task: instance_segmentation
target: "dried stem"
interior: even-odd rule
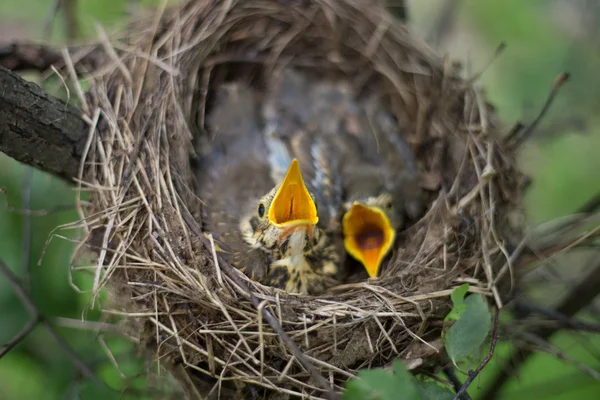
[[[459,392],[461,388],[463,383],[460,380],[456,374],[455,370],[453,367],[449,366],[444,368],[443,372],[448,378],[452,384],[454,388],[455,392]],[[469,394],[466,391],[461,395],[460,400],[472,400]]]
[[[593,301],[600,292],[600,260],[590,270],[590,271],[580,282],[580,283],[571,289],[568,294],[555,309],[556,313],[565,317],[570,317],[575,315],[582,309]],[[528,358],[533,352],[532,350],[519,347],[514,350],[508,362],[501,368],[500,372],[493,382],[488,387],[486,393],[481,397],[487,399],[495,399],[500,393],[502,387],[512,376]],[[558,327],[547,327],[539,330],[537,336],[547,341],[552,335],[561,329],[559,325]]]
[[[31,216],[28,214],[23,214],[23,221],[22,246],[22,259],[23,271],[25,271],[24,284],[25,290],[29,293],[31,289],[31,273],[30,269],[31,255]],[[22,200],[22,206],[25,210],[29,210],[31,207],[31,184],[33,176],[33,168],[25,168],[25,176],[23,181]]]
[[[72,348],[60,335],[53,326],[43,315],[38,309],[35,304],[18,279],[1,259],[0,261],[0,273],[5,276],[11,285],[32,318],[31,320],[7,345],[3,346],[2,356],[19,343],[39,324],[45,327],[56,341],[58,345],[67,355],[76,368],[86,377],[98,385],[103,385],[87,365],[81,359]]]
[[[525,141],[529,138],[549,109],[553,102],[560,88],[569,80],[569,73],[561,73],[555,80],[552,86],[552,88],[540,112],[534,121],[530,125],[523,129],[513,129],[510,134],[506,136],[504,140],[507,146],[513,149],[517,148]]]
[[[21,331],[14,336],[7,344],[3,345],[0,351],[0,359],[9,352],[19,343],[37,326],[40,321],[38,316],[33,318],[23,327]]]
[[[468,388],[474,380],[489,362],[493,356],[498,339],[499,335],[498,327],[499,323],[499,316],[500,310],[498,309],[495,314],[493,320],[492,338],[491,342],[490,349],[487,355],[477,368],[473,371],[469,371],[467,380],[463,384],[460,389],[455,395],[453,400],[459,400],[466,392]]]
[[[587,323],[566,315],[558,311],[549,309],[533,303],[525,299],[518,299],[515,304],[515,309],[519,312],[523,312],[527,315],[533,313],[542,314],[551,320],[556,321],[560,324],[558,328],[562,328],[583,331],[600,333],[600,325]]]

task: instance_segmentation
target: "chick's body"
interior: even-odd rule
[[[350,87],[340,82],[314,82],[291,70],[284,70],[271,90],[269,99],[262,112],[277,126],[267,132],[280,142],[279,147],[291,157],[297,157],[307,174],[307,181],[311,190],[315,191],[320,211],[327,209],[324,225],[330,232],[337,232],[341,236],[346,227],[340,223],[344,214],[354,224],[366,224],[362,213],[349,213],[356,202],[365,205],[374,216],[366,219],[381,221],[381,239],[387,242],[380,250],[387,253],[394,239],[395,230],[402,226],[405,214],[415,219],[420,212],[420,189],[418,185],[417,167],[411,149],[401,136],[395,121],[389,116],[376,98],[369,98],[360,102],[355,99]],[[370,275],[376,274],[382,259],[372,261],[378,265]],[[370,232],[361,232],[371,236]]]
[[[338,263],[335,255],[327,252],[326,238],[314,225],[303,229],[289,228],[273,225],[271,215],[271,207],[280,190],[283,178],[272,173],[267,144],[261,130],[259,117],[256,111],[256,101],[252,89],[237,85],[231,85],[221,91],[213,112],[209,118],[209,127],[214,137],[202,144],[203,154],[198,173],[199,195],[206,204],[204,216],[205,230],[215,234],[220,248],[227,260],[244,271],[247,275],[268,285],[301,294],[318,294],[335,283],[332,271]],[[314,257],[324,261],[319,264],[320,268],[313,268]],[[279,208],[285,210],[293,205],[280,204]],[[275,181],[272,176],[282,178]]]
[[[272,257],[271,253],[249,243],[254,231],[258,228],[258,220],[252,218],[261,197],[275,186],[275,182],[271,180],[266,148],[262,135],[253,95],[250,89],[239,85],[230,85],[219,90],[213,113],[209,116],[208,123],[211,134],[201,145],[202,153],[197,175],[199,196],[205,204],[203,215],[204,230],[213,234],[226,260],[242,270],[251,278],[262,281],[267,275],[267,269]]]

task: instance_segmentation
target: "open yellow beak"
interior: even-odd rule
[[[382,261],[390,249],[395,239],[395,231],[392,227],[389,220],[382,210],[376,207],[368,207],[355,201],[351,208],[344,216],[343,221],[344,243],[345,247],[349,254],[362,263],[370,276],[372,278],[377,276]]]
[[[317,211],[317,207],[304,182],[301,174],[298,161],[294,159],[291,164],[284,179],[275,195],[270,208],[268,216],[270,222],[277,227],[281,228],[285,228],[316,225],[318,221]]]

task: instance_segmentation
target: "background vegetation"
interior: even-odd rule
[[[482,70],[500,42],[506,41],[508,48],[483,74],[480,82],[508,129],[516,120],[531,121],[541,107],[555,77],[564,70],[571,73],[572,80],[561,92],[551,111],[534,138],[521,151],[521,166],[534,179],[526,198],[528,222],[531,226],[571,213],[600,190],[600,132],[597,111],[600,107],[600,79],[596,78],[600,67],[600,35],[597,28],[600,8],[594,1],[572,0],[462,0],[412,0],[408,2],[411,26],[442,51],[465,63],[472,73]],[[151,382],[145,376],[135,379],[145,368],[133,344],[124,339],[97,333],[94,325],[80,323],[82,319],[97,320],[100,316],[89,307],[90,294],[75,292],[69,282],[68,268],[74,244],[67,239],[73,234],[62,232],[45,246],[54,228],[77,219],[72,188],[55,178],[21,165],[0,153],[0,188],[6,189],[6,200],[0,197],[0,258],[16,274],[25,280],[30,270],[31,296],[35,303],[77,353],[110,388],[99,388],[78,373],[71,360],[43,327],[38,326],[28,338],[0,360],[0,399],[81,399],[142,398]],[[595,399],[600,391],[600,383],[574,366],[546,354],[537,354],[528,360],[521,372],[504,387],[501,398],[528,399],[534,396],[555,400],[568,398]],[[64,13],[57,13],[50,35],[44,27],[55,1],[23,0],[0,1],[0,42],[26,38],[59,43],[66,41]],[[78,0],[76,13],[82,39],[95,36],[94,20],[100,21],[109,32],[119,27],[132,9],[157,5],[158,0],[131,1],[119,0]],[[29,321],[29,315],[7,281],[0,277],[0,344],[6,343]],[[600,371],[600,341],[598,337],[560,333],[551,341],[570,357]],[[468,392],[475,398],[482,392],[510,351],[510,344],[500,345],[492,362]],[[563,265],[564,283],[545,295],[550,303],[566,291],[574,278],[570,265]],[[57,211],[44,216],[27,216],[11,208]],[[84,272],[72,275],[73,282],[83,288],[89,287],[89,276]],[[599,319],[593,306],[581,317]]]

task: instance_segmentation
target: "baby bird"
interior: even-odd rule
[[[217,235],[218,247],[228,260],[252,278],[264,283],[293,293],[308,294],[318,294],[336,283],[335,275],[338,269],[339,259],[335,251],[331,251],[327,239],[316,226],[318,219],[316,205],[303,180],[298,162],[292,159],[284,177],[275,185],[268,160],[268,148],[259,127],[260,121],[256,112],[256,100],[250,88],[234,85],[222,90],[208,124],[216,137],[200,146],[204,152],[198,174],[199,195],[206,203],[205,230]]]
[[[358,104],[349,87],[339,83],[310,81],[300,74],[290,70],[284,70],[276,84],[272,87],[269,101],[263,111],[267,118],[278,123],[278,127],[268,132],[280,142],[278,146],[291,156],[299,158],[303,170],[308,171],[309,189],[321,194],[317,201],[330,219],[323,226],[329,231],[337,232],[343,239],[343,246],[350,255],[362,263],[370,277],[377,276],[383,261],[391,249],[396,237],[396,230],[402,226],[405,212],[414,217],[420,212],[416,165],[409,147],[401,138],[395,123],[383,110],[375,97]]]
[[[283,289],[289,292],[305,294],[319,294],[336,283],[339,261],[339,257],[330,244],[328,239],[316,225],[318,221],[317,210],[313,195],[307,189],[301,174],[298,161],[294,158],[281,184],[276,186],[259,201],[257,214],[242,219],[241,229],[248,245],[271,252],[272,260],[265,284]]]

